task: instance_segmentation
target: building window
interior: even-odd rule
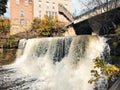
[[[20,16],[23,17],[24,17],[24,11],[22,10],[20,10]]]
[[[40,10],[39,12],[39,17],[41,17],[42,16],[42,12]]]
[[[46,8],[49,8],[49,2],[46,2]]]
[[[29,0],[29,3],[32,3],[32,0]]]
[[[55,17],[54,12],[52,12],[52,17]]]
[[[57,12],[55,12],[55,18],[57,16]]]
[[[55,3],[53,1],[52,5],[52,9],[55,9]]]
[[[52,15],[52,12],[49,11],[49,17],[53,16]]]
[[[46,15],[49,16],[48,10],[47,12],[46,10]]]
[[[39,2],[39,7],[41,8],[42,7],[42,3],[41,0]]]
[[[27,7],[28,5],[28,0],[25,0],[24,2]]]
[[[25,22],[24,21],[24,19],[20,19],[20,23],[22,26]]]
[[[19,5],[20,1],[18,0],[16,0],[16,4]]]

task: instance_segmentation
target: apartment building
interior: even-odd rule
[[[70,11],[68,12],[72,12],[72,4],[71,0],[34,0],[34,17],[36,17],[43,18],[44,16],[45,15],[53,17],[58,16],[58,19],[61,21],[67,22],[66,18],[62,15],[60,14],[59,14],[58,10],[59,12],[59,8],[58,8],[60,3],[62,5],[66,8],[68,8],[66,9]]]
[[[27,30],[29,27],[33,19],[33,1],[31,0],[10,0],[10,13],[11,27],[10,32],[11,34],[15,34],[21,32],[27,31]]]
[[[10,29],[11,34],[15,34],[21,32],[27,31],[33,19],[33,18],[37,17],[42,19],[42,17],[43,19],[45,15],[52,17],[56,17],[57,16],[59,21],[65,22],[69,22],[68,21],[64,16],[59,13],[59,5],[65,6],[64,7],[68,10],[69,10],[70,13],[72,10],[71,0],[10,0],[10,13],[11,27],[11,31]]]

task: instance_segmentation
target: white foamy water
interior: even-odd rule
[[[9,77],[10,80],[7,81],[9,81],[13,80],[13,82],[15,81],[17,86],[13,86],[10,84],[4,86],[9,86],[9,88],[7,87],[6,90],[9,90],[10,87],[13,90],[94,90],[95,86],[95,84],[89,84],[88,81],[92,78],[90,70],[94,69],[94,65],[93,60],[97,57],[102,55],[107,44],[105,38],[100,37],[96,36],[78,36],[76,37],[50,38],[30,39],[26,41],[21,41],[25,44],[19,44],[24,46],[19,46],[21,50],[18,51],[18,56],[16,60],[16,62],[11,65],[5,66],[2,67],[7,71],[6,69],[8,69],[15,72],[8,72],[5,73],[6,77],[10,76]],[[107,90],[103,83],[96,83],[101,85],[96,85],[101,86],[103,87],[101,89],[99,86],[97,90]],[[19,54],[19,51],[21,52],[22,49],[22,53]]]

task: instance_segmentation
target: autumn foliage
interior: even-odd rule
[[[63,22],[59,22],[57,18],[58,17],[54,18],[46,16],[45,16],[43,19],[37,18],[34,19],[32,24],[31,29],[35,31],[37,34],[37,36],[43,36],[50,37],[55,35],[53,34],[59,34],[59,35],[63,33],[63,31],[64,33],[66,29],[64,27],[65,23]]]
[[[10,20],[8,19],[0,19],[0,32],[4,32],[4,33],[8,31],[9,31],[10,27]]]
[[[95,82],[101,78],[103,78],[101,75],[102,72],[108,79],[115,75],[116,75],[120,76],[120,68],[115,65],[109,64],[102,59],[103,58],[97,57],[98,58],[94,59],[94,65],[95,63],[94,70],[91,70],[91,72],[94,76],[95,77],[90,80],[87,82],[91,84],[91,83]],[[101,73],[99,73],[97,69],[100,69]]]

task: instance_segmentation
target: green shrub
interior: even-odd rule
[[[10,36],[10,38],[8,39],[6,43],[6,47],[12,47],[14,44],[15,37],[14,36]]]

